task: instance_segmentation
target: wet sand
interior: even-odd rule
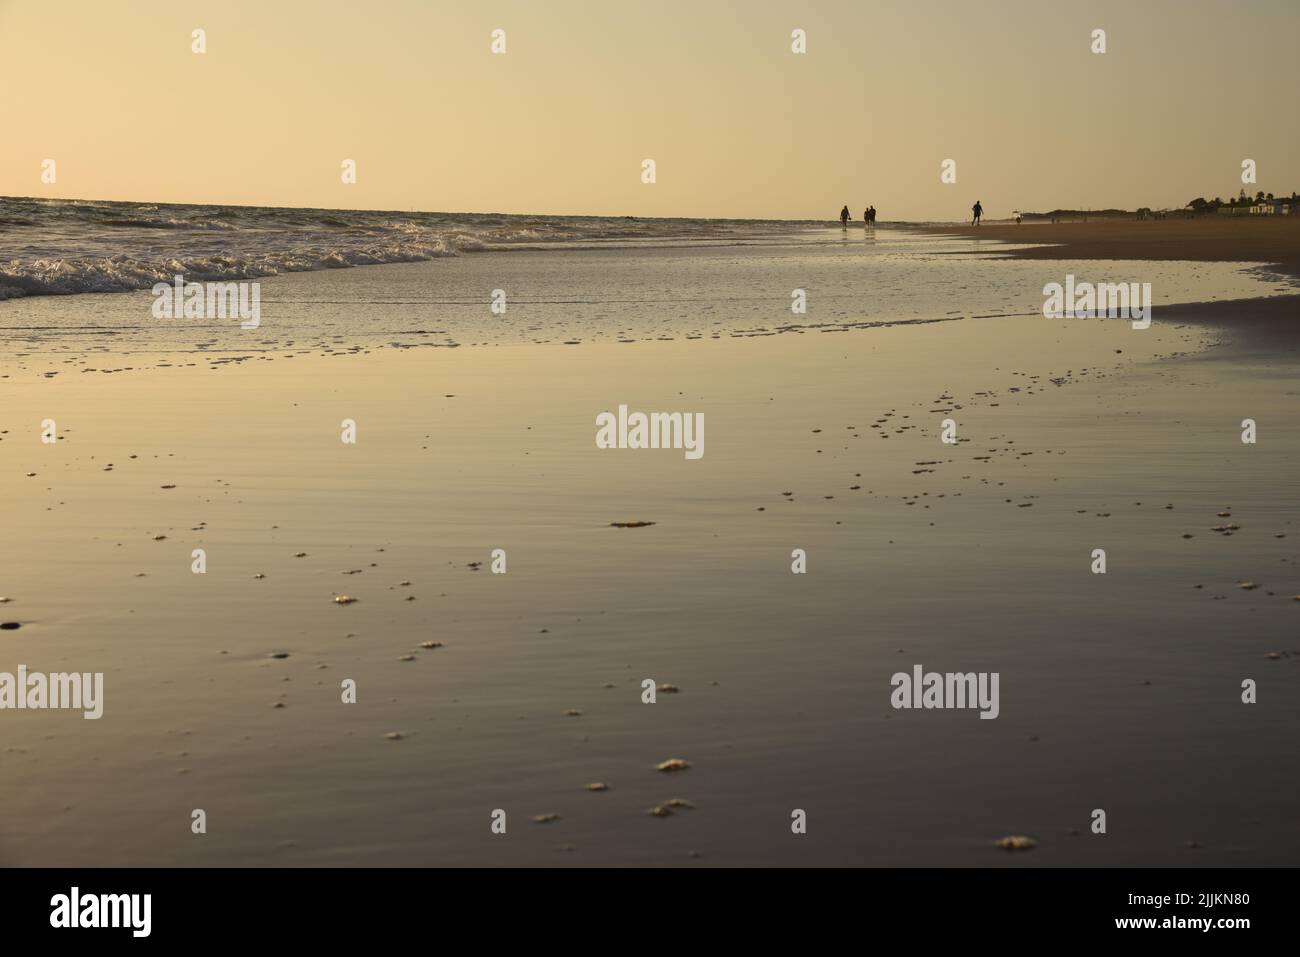
[[[1048,321],[1024,312],[1043,278],[1022,263],[968,261],[948,275],[938,298],[913,307],[943,320],[892,326],[878,311],[887,282],[904,291],[913,261],[860,241],[794,249],[486,256],[446,263],[292,275],[266,281],[268,302],[283,304],[238,352],[224,328],[197,329],[195,346],[165,353],[114,352],[129,337],[25,339],[82,311],[146,345],[155,327],[135,331],[147,302],[128,295],[8,305],[21,351],[0,370],[0,496],[10,504],[0,667],[105,672],[104,718],[85,722],[77,712],[4,712],[2,743],[14,772],[1,785],[0,862],[13,864],[1094,864],[1295,863],[1300,828],[1287,810],[1296,775],[1295,502],[1300,442],[1287,424],[1294,404],[1294,358],[1251,331],[1281,328],[1287,299],[1158,307],[1150,330],[1123,321]],[[920,665],[1002,674],[1001,713],[907,712],[889,708],[890,675]],[[704,412],[707,452],[597,450],[594,415],[625,403],[634,409]],[[449,349],[447,330],[483,322],[430,306],[366,307],[421,294],[470,301],[479,288],[528,287],[544,304],[529,306],[506,329],[522,342]],[[780,311],[739,296],[808,283],[818,306],[799,327],[763,317]],[[1240,288],[1162,265],[1163,291]],[[956,311],[948,297],[1007,269],[983,303]],[[647,304],[612,309],[598,300],[635,281]],[[658,283],[683,283],[692,305],[659,304]],[[1259,705],[1238,704],[1240,678],[1261,683]],[[1090,812],[1108,809],[1112,834],[1088,834]],[[1238,440],[1241,417],[1260,420],[1261,443]],[[1002,851],[997,840],[1022,833],[1035,849]],[[1090,573],[1091,549],[1105,547],[1109,572]],[[944,418],[958,421],[960,443],[938,440]],[[54,418],[62,439],[38,442],[40,422]],[[808,552],[808,574],[791,575],[792,549]],[[808,812],[809,834],[795,838],[790,814]],[[207,551],[207,573],[191,573],[192,549]],[[355,419],[356,445],[340,442],[342,419]],[[664,687],[653,706],[642,703],[642,682]],[[507,835],[490,832],[491,812],[504,810]],[[204,835],[190,833],[194,808],[210,821]],[[492,573],[493,549],[505,549],[508,572]],[[342,681],[356,681],[356,704],[342,702]]]
[[[3,616],[23,626],[0,639],[5,668],[105,671],[105,716],[96,722],[71,712],[5,712],[0,864],[182,864],[1055,865],[1296,864],[1300,832],[1291,804],[1300,763],[1292,743],[1300,708],[1296,500],[1300,478],[1293,367],[1209,349],[1219,332],[1160,318],[1143,333],[1122,322],[1017,318],[726,340],[407,350],[170,368],[46,379],[34,370],[3,380],[0,493],[8,507]],[[1001,716],[890,709],[890,675],[919,663],[928,669],[1001,672]],[[593,416],[618,405],[706,413],[707,452],[597,450]],[[1261,443],[1243,447],[1237,423],[1247,414],[1260,419]],[[48,447],[36,440],[42,418],[56,418],[66,439]],[[1003,851],[994,842],[1023,833],[1038,842],[1033,851]],[[1260,682],[1258,705],[1238,702],[1244,677]],[[959,445],[939,442],[941,420],[959,421]],[[1109,835],[1087,832],[1096,807],[1108,810]],[[790,574],[792,548],[808,550],[808,575]],[[679,688],[642,704],[642,681]],[[1109,552],[1108,575],[1088,571],[1095,547]],[[341,419],[357,420],[357,445],[339,442]],[[208,834],[190,834],[191,809],[207,811]],[[191,549],[207,549],[207,574],[191,574]],[[790,834],[791,810],[807,811],[808,834]],[[507,811],[507,835],[490,833],[493,810]],[[494,548],[507,550],[507,574],[489,570]],[[340,701],[343,679],[357,681],[357,704]]]
[[[919,231],[929,234],[996,241],[991,245],[952,253],[958,255],[993,252],[1024,260],[1120,260],[1260,263],[1289,280],[1300,280],[1300,216],[1229,216],[1207,215],[1199,218],[1150,221],[1122,220],[1098,220],[1090,222],[1002,224],[973,226],[928,227]],[[1220,344],[1231,347],[1235,355],[1248,353],[1266,361],[1300,350],[1300,294],[1259,299],[1241,299],[1160,306],[1157,314],[1163,321],[1202,323],[1216,328],[1224,334]]]

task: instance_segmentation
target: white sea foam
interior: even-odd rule
[[[0,198],[0,300],[17,297],[140,290],[182,272],[190,282],[258,278],[282,273],[430,260],[462,254],[541,246],[713,239],[727,241],[792,231],[798,224],[770,222],[457,214],[151,204]]]

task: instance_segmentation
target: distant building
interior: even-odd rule
[[[1214,210],[1218,215],[1300,215],[1300,201],[1294,196],[1270,198],[1254,199],[1240,196],[1234,205],[1222,204]]]
[[[1292,211],[1292,205],[1290,199],[1285,197],[1257,200],[1249,209],[1250,213],[1256,215],[1290,215]]]

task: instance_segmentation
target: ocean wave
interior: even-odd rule
[[[0,300],[32,296],[139,291],[181,275],[188,281],[219,281],[256,279],[286,273],[393,263],[425,261],[455,255],[455,251],[440,243],[402,246],[391,244],[352,249],[319,248],[267,254],[254,257],[220,256],[191,259],[142,260],[125,256],[96,259],[45,259],[0,263]]]
[[[232,230],[239,228],[230,223],[213,220],[209,221],[196,219],[118,218],[89,219],[90,224],[118,228],[184,229]]]
[[[797,228],[800,224],[786,222],[638,219],[631,217],[604,217],[473,214],[168,204],[0,197],[0,229],[5,232],[4,260],[0,260],[0,298],[141,290],[181,274],[194,281],[260,278],[281,273],[430,260],[465,253],[544,248],[558,244],[603,246],[615,242],[678,244],[682,242],[733,240]]]

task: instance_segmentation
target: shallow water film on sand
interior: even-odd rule
[[[12,768],[3,854],[10,863],[80,863],[101,852],[129,864],[854,864],[998,864],[1023,831],[1046,863],[1179,863],[1194,841],[1205,860],[1285,862],[1294,696],[1296,438],[1275,424],[1294,387],[1285,364],[1244,360],[1213,326],[1043,315],[1043,287],[1061,276],[1142,276],[1165,301],[1269,296],[1287,285],[1251,264],[1021,260],[999,245],[881,228],[871,239],[811,229],[750,242],[685,239],[597,249],[553,248],[260,278],[261,324],[184,313],[187,289],[16,298],[5,303],[4,492],[10,512],[6,647],[28,674],[103,674],[102,720],[73,724],[21,681],[0,684]],[[1121,791],[1143,823],[1119,847],[1086,840]],[[1166,744],[1193,732],[1212,775]],[[1245,773],[1276,775],[1276,785],[1243,797],[1232,782]],[[1265,709],[1239,703],[1244,680],[1266,682]],[[1210,813],[1229,799],[1251,810],[1246,820]],[[1267,440],[1243,441],[1246,412]],[[95,780],[95,803],[65,799]],[[980,801],[950,783],[981,780]],[[1079,779],[1100,795],[1077,808]],[[154,312],[162,296],[180,304],[170,318]]]

